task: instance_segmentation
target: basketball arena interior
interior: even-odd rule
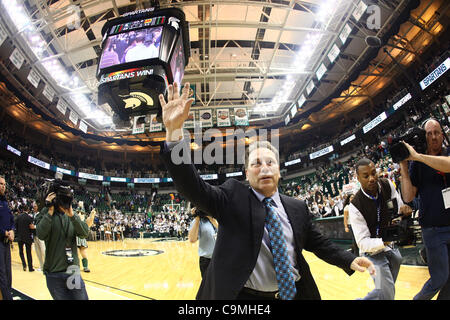
[[[54,300],[48,280],[50,242],[39,239],[40,210],[50,210],[43,190],[59,185],[70,186],[72,214],[90,221],[84,239],[76,239],[79,270],[89,300],[195,300],[202,282],[198,239],[189,235],[195,220],[194,204],[168,171],[161,153],[167,145],[163,108],[172,96],[169,90],[176,81],[193,102],[183,127],[197,175],[203,182],[221,191],[232,179],[250,187],[242,151],[263,136],[277,147],[279,154],[278,194],[304,202],[314,228],[337,249],[357,255],[355,235],[345,225],[350,193],[356,195],[361,186],[355,164],[364,157],[373,162],[378,178],[389,182],[402,198],[402,175],[400,161],[393,161],[392,148],[400,140],[421,144],[407,133],[432,118],[441,124],[444,148],[450,147],[447,135],[450,130],[449,43],[450,1],[440,0],[93,0],[0,0],[0,174],[5,181],[5,203],[14,219],[15,240],[3,234],[10,257],[0,259],[5,281],[10,270],[12,300]],[[402,222],[402,233],[392,241],[403,256],[395,283],[395,300],[412,300],[430,278],[429,261],[423,238],[418,196],[411,201],[402,200],[412,211]],[[323,300],[358,300],[377,287],[369,272],[356,272],[350,276],[306,248],[301,251]],[[24,214],[30,218],[30,242],[21,238],[19,218]],[[217,218],[217,243],[228,233],[221,233],[221,220]],[[209,264],[206,281],[214,278]],[[220,253],[213,251],[211,264]]]

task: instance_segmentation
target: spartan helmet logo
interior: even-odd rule
[[[175,28],[178,32],[179,26],[179,24],[180,20],[174,17],[170,17],[168,21],[168,24]]]
[[[144,93],[140,92],[130,92],[129,96],[128,94],[123,96],[119,95],[122,99],[125,104],[125,109],[131,108],[133,109],[137,108],[141,106],[146,106],[144,105],[153,106],[154,104],[153,99],[148,95]]]

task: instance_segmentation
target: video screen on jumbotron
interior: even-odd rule
[[[177,82],[180,85],[184,75],[185,60],[182,41],[182,36],[180,35],[175,48],[173,55],[171,59],[170,66],[173,73],[173,82]]]
[[[160,49],[162,30],[162,26],[131,31],[109,36],[106,41],[100,62],[99,68],[102,69],[109,67],[131,62],[145,60],[153,58],[158,58]]]

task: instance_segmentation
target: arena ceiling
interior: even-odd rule
[[[404,11],[414,1],[400,0],[289,0],[226,0],[216,1],[210,0],[174,1],[160,0],[160,8],[175,7],[183,10],[190,25],[191,56],[183,79],[196,86],[196,104],[193,109],[246,107],[249,111],[250,127],[255,128],[279,126],[281,135],[303,132],[327,122],[369,102],[381,90],[386,87],[400,70],[388,55],[379,48],[371,48],[365,41],[367,36],[388,37],[382,46],[399,62],[405,66],[420,60],[420,55],[447,27],[449,2],[444,0],[420,0],[393,35],[389,33]],[[2,8],[0,14],[3,25],[11,36],[13,46],[21,48],[26,60],[46,83],[52,86],[56,97],[63,97],[79,118],[88,124],[88,132],[101,136],[139,141],[163,139],[164,133],[132,136],[130,130],[116,130],[112,124],[110,106],[97,104],[97,84],[96,73],[102,38],[101,29],[106,21],[128,12],[151,7],[149,0],[0,0]],[[65,141],[89,143],[72,132],[46,121],[10,96],[15,102],[8,111],[32,126]],[[69,119],[69,112],[63,115],[56,111],[56,104],[38,98],[36,104],[45,114],[55,117],[69,127],[79,129]],[[95,145],[115,150],[126,147],[104,142]],[[3,65],[2,70],[8,72],[12,84],[16,75]],[[133,150],[140,151],[146,149],[136,145]]]

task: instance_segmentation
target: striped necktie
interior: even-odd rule
[[[266,208],[266,212],[267,214],[265,219],[266,227],[268,231],[274,263],[280,298],[283,300],[292,300],[296,294],[296,290],[294,276],[290,266],[287,250],[286,240],[285,240],[280,220],[274,208],[276,205],[271,198],[265,198],[263,202]]]

